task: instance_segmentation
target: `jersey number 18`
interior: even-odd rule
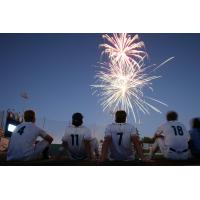
[[[183,136],[184,132],[183,134],[183,130],[181,126],[172,126],[172,127],[174,131],[175,136],[180,135],[178,136]]]

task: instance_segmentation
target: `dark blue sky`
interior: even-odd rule
[[[97,70],[95,67],[100,58],[100,53],[99,44],[104,42],[100,34],[0,34],[0,73],[1,71],[0,86],[1,95],[0,102],[0,109],[14,108],[20,112],[23,108],[23,104],[19,96],[21,91],[27,91],[30,98],[24,107],[35,109],[39,118],[45,117],[48,119],[59,121],[69,121],[73,113],[78,111],[83,113],[88,124],[96,124],[103,125],[111,122],[112,119],[107,112],[103,112],[101,107],[98,102],[98,97],[92,95],[90,85],[94,83],[94,76]],[[200,98],[199,89],[200,81],[199,77],[200,71],[200,34],[139,34],[140,38],[144,41],[150,57],[148,63],[154,63],[159,64],[171,56],[175,56],[175,59],[168,63],[157,71],[155,75],[162,75],[162,78],[153,81],[154,92],[146,91],[146,94],[162,101],[168,104],[168,108],[158,104],[154,103],[164,114],[159,114],[152,111],[150,117],[142,115],[142,125],[138,126],[142,135],[152,135],[158,125],[164,121],[166,111],[174,109],[180,114],[180,121],[183,121],[188,127],[189,121],[192,117],[200,116]]]

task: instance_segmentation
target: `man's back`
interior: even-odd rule
[[[107,136],[111,137],[112,141],[110,147],[110,158],[116,160],[133,160],[134,158],[132,141],[131,141],[133,136],[136,135],[137,135],[137,129],[133,126],[127,123],[113,123],[109,125],[108,125],[105,132],[105,136],[107,137]]]
[[[73,126],[70,126],[66,129],[64,137],[62,139],[63,142],[67,142],[68,146],[68,148],[70,155],[72,159],[83,159],[87,157],[87,155],[85,147],[84,140],[91,140],[92,138],[90,130],[84,126],[81,125],[81,126],[76,127],[72,125]]]
[[[196,154],[200,154],[200,129],[194,128],[189,131],[191,139],[191,149],[192,153]]]
[[[8,155],[7,159],[9,160],[20,159],[25,157],[33,153],[34,149],[34,144],[38,136],[44,137],[47,135],[46,132],[36,126],[34,123],[30,122],[24,122],[17,126],[11,137],[8,150]]]
[[[160,126],[157,132],[157,134],[160,134],[164,136],[164,142],[167,149],[171,148],[171,149],[176,151],[177,152],[181,152],[187,149],[188,149],[189,134],[184,125],[177,121],[170,121]]]

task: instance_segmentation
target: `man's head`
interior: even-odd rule
[[[166,117],[167,121],[174,121],[178,120],[178,115],[175,111],[171,111],[167,113]]]
[[[115,122],[118,123],[125,123],[126,121],[126,119],[127,115],[125,111],[121,110],[120,110],[116,112],[115,117]]]
[[[25,122],[30,122],[34,123],[36,120],[35,116],[35,112],[32,110],[28,110],[24,112],[24,118]]]
[[[193,119],[192,120],[192,124],[191,122],[192,128],[195,128],[200,129],[200,118],[195,118]]]
[[[83,115],[80,113],[74,113],[72,116],[72,124],[77,127],[82,125],[83,123]]]

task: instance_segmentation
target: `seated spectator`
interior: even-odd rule
[[[189,134],[184,125],[177,121],[178,119],[178,115],[176,112],[172,111],[167,113],[166,118],[167,118],[167,122],[159,127],[156,132],[154,136],[155,143],[153,145],[150,152],[150,158],[152,158],[155,153],[159,150],[160,150],[163,155],[166,159],[177,160],[187,160],[189,157],[189,148],[188,144],[189,138]]]
[[[43,155],[43,158],[46,159],[48,158],[48,149],[53,140],[53,138],[49,135],[46,132],[35,125],[36,118],[35,117],[35,112],[31,110],[27,110],[24,114],[24,120],[26,121],[17,126],[10,139],[10,141],[8,149],[7,159],[8,161],[13,160],[17,160],[21,161],[32,160],[36,159],[41,155]],[[39,136],[44,139],[42,141],[38,142],[37,143],[37,139]]]
[[[68,126],[62,139],[62,146],[66,149],[68,154],[68,158],[72,160],[83,160],[87,159],[91,160],[93,156],[92,155],[92,149],[91,144],[92,136],[91,132],[88,128],[83,125],[83,115],[80,113],[74,113],[72,117],[72,125],[70,125]]]
[[[190,141],[190,149],[193,156],[200,158],[200,118],[194,118],[192,121],[191,126],[191,130],[189,131],[191,140]]]
[[[145,159],[144,158],[141,145],[139,138],[138,132],[136,128],[133,125],[126,123],[127,115],[125,111],[121,110],[116,112],[115,117],[115,123],[110,124],[106,127],[104,141],[102,147],[101,161],[104,161],[108,159],[110,160],[121,161],[128,161],[135,160],[135,156],[133,148],[133,146],[138,155],[143,161]]]

